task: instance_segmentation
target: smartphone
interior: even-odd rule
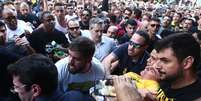
[[[115,97],[116,96],[115,89],[113,85],[113,83],[112,79],[107,79],[105,80],[99,80],[95,82],[94,93],[96,95],[104,96],[108,96]]]

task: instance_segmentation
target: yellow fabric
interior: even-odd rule
[[[36,2],[36,0],[31,0],[34,5]]]
[[[128,72],[130,73],[126,73],[125,75],[131,78],[136,81],[136,87],[139,89],[146,89],[154,93],[155,93],[159,90],[159,86],[158,82],[157,82],[153,80],[143,80],[140,75],[137,74],[132,72]]]

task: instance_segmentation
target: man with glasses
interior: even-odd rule
[[[119,72],[114,74],[122,74],[122,72],[126,73],[127,72],[134,72],[139,74],[144,68],[146,64],[146,61],[149,56],[146,50],[149,44],[150,40],[149,35],[144,31],[143,31],[140,30],[135,32],[129,42],[126,43],[121,45],[121,46],[116,49],[103,60],[103,63],[109,74],[113,72],[115,69],[121,71],[117,71]]]
[[[13,75],[12,76],[13,82],[13,88],[11,88],[11,91],[14,93],[18,94],[19,97],[21,101],[69,101],[68,98],[68,94],[64,94],[58,90],[57,91],[58,83],[58,74],[57,69],[53,62],[48,58],[42,55],[38,54],[32,54],[34,55],[27,56],[21,59],[15,63],[10,65],[9,64],[8,70],[9,74]]]
[[[76,38],[80,36],[87,36],[87,33],[84,31],[80,30],[80,28],[79,21],[76,19],[72,19],[67,22],[68,33],[66,34],[66,38],[67,38],[69,43],[70,43]]]
[[[34,30],[29,26],[24,22],[25,21],[19,20],[17,19],[17,15],[13,10],[9,9],[3,9],[3,19],[6,25],[7,32],[5,33],[7,33],[6,37],[7,37],[6,41],[8,42],[6,43],[13,43],[15,41],[16,37],[18,37],[23,34],[27,34],[32,32]]]
[[[89,22],[92,15],[92,14],[91,10],[87,9],[84,9],[81,15],[81,20],[79,21],[80,25],[80,28],[83,30],[89,30]]]

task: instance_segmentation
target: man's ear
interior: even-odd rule
[[[33,94],[34,97],[36,97],[40,95],[42,91],[40,86],[37,84],[33,84],[31,87]]]
[[[184,69],[188,69],[191,68],[194,62],[194,58],[191,56],[186,57],[183,61],[182,64],[182,65]]]

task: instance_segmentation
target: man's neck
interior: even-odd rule
[[[59,24],[63,27],[66,27],[65,18],[63,17],[57,17],[57,20]]]
[[[82,73],[86,73],[86,72],[90,71],[91,67],[92,64],[90,63],[88,63],[85,68],[85,69],[82,70]]]
[[[46,32],[53,32],[54,30],[54,28],[46,28],[44,25],[43,28]]]
[[[171,83],[171,88],[173,89],[177,89],[185,87],[190,85],[196,82],[197,78],[197,76],[195,72],[194,74],[188,75],[185,76],[178,79]]]

